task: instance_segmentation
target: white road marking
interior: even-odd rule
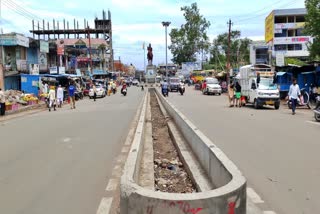
[[[69,138],[64,138],[63,141],[65,143],[70,142],[72,140]]]
[[[257,204],[261,203],[265,203],[264,202],[256,192],[251,188],[247,188],[247,194],[249,198],[250,196],[250,200],[251,199],[253,203]]]
[[[320,125],[320,122],[306,121],[308,123],[316,125]]]
[[[101,202],[100,203],[99,207],[96,214],[108,214],[110,211],[113,199],[112,197],[108,198],[102,198]]]
[[[263,214],[277,214],[273,211],[263,211]]]
[[[115,191],[117,187],[118,183],[117,179],[110,179],[106,188],[106,191]]]

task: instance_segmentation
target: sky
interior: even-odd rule
[[[75,18],[79,21],[80,28],[83,28],[84,19],[89,20],[89,26],[93,26],[93,21],[96,16],[102,19],[102,10],[110,10],[112,18],[113,38],[113,44],[115,59],[121,59],[122,62],[135,65],[139,69],[143,69],[146,57],[142,45],[143,43],[152,44],[154,56],[152,64],[165,63],[165,30],[161,23],[163,21],[171,21],[168,32],[173,28],[178,28],[186,22],[180,9],[182,6],[189,6],[196,1],[201,14],[211,23],[208,33],[211,43],[217,35],[228,31],[228,27],[227,23],[230,18],[233,23],[232,29],[241,31],[242,37],[248,37],[254,40],[264,40],[264,22],[265,18],[273,9],[300,8],[304,7],[304,0],[212,0],[89,0],[0,0],[1,4],[1,28],[4,33],[16,32],[31,36],[29,32],[32,28],[32,19],[50,21],[50,26],[52,26],[52,19],[59,20],[61,29],[63,19],[72,23]],[[168,51],[168,62],[172,57],[170,51]],[[170,45],[170,38],[168,35],[168,45]]]

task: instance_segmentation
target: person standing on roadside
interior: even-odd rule
[[[4,116],[5,114],[5,100],[6,102],[5,98],[5,95],[1,88],[0,89],[0,116]]]
[[[60,84],[57,90],[57,103],[59,108],[63,107],[62,106],[62,105],[64,98],[63,89]]]
[[[291,86],[290,87],[289,92],[288,96],[289,94],[289,100],[291,100],[292,106],[292,115],[295,115],[295,112],[299,97],[301,94],[299,86],[296,79],[293,79],[293,82]]]
[[[236,82],[235,89],[236,106],[237,108],[239,104],[240,109],[241,107],[241,100],[240,102],[241,94],[241,87],[239,83],[240,82]]]
[[[75,109],[75,87],[73,82],[70,82],[70,84],[68,90],[69,97],[70,101],[71,109]]]
[[[92,85],[94,95],[93,97],[94,99],[94,103],[96,101],[97,95],[97,89],[95,83],[93,83],[93,87]]]
[[[229,103],[229,107],[234,107],[235,103],[235,98],[234,100],[235,96],[234,98],[235,94],[234,89],[234,84],[232,83],[230,83],[228,87],[228,91]]]

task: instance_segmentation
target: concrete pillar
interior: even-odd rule
[[[4,91],[5,90],[4,77],[4,73],[3,64],[0,64],[0,88]]]

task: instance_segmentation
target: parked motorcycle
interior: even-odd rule
[[[310,102],[310,97],[309,95],[304,88],[302,89],[301,90],[301,97],[302,99],[298,99],[297,107],[309,107],[307,108],[311,109]],[[287,102],[288,108],[291,109],[292,109],[292,102],[290,98]],[[301,100],[303,99],[303,103]]]
[[[316,98],[316,106],[314,110],[314,111],[315,115],[314,113],[315,119],[316,121],[320,122],[320,96],[319,94]]]

